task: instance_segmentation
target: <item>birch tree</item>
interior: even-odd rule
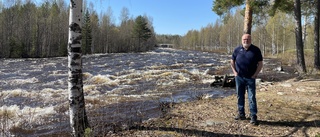
[[[81,55],[82,57],[81,48],[81,30],[82,8],[82,0],[70,0],[70,4],[69,27],[68,50],[68,83],[69,101],[70,123],[72,130],[73,136],[80,137],[84,137],[85,129],[89,127],[89,125],[85,109],[85,104],[83,91],[82,70],[82,62]]]

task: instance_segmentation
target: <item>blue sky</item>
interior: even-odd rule
[[[125,7],[129,9],[130,16],[136,17],[140,15],[147,15],[148,17],[152,17],[154,29],[157,34],[185,35],[189,30],[199,30],[204,27],[211,23],[215,23],[219,18],[211,9],[214,0],[87,0],[88,3],[92,2],[94,6],[94,10],[98,13],[104,12],[106,13],[109,6],[111,7],[116,24],[119,20],[120,14],[123,7]],[[68,5],[70,0],[65,0]],[[41,0],[34,0],[37,1],[43,1]]]
[[[128,8],[131,16],[136,17],[140,15],[146,15],[152,17],[154,29],[157,34],[173,34],[184,35],[190,30],[199,30],[203,27],[205,27],[210,23],[215,23],[219,18],[211,9],[213,0],[87,0],[93,2],[94,8],[99,14],[102,9],[102,12],[106,12],[108,7],[110,6],[113,12],[113,14],[116,24],[119,19],[120,13],[123,7]]]

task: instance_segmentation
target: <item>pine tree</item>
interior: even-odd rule
[[[261,12],[261,8],[267,6],[268,6],[269,2],[268,0],[214,0],[213,3],[212,11],[213,11],[218,15],[224,17],[226,17],[231,9],[232,8],[243,5],[244,4],[246,5],[244,18],[244,34],[251,34],[251,33],[253,14],[257,14],[257,15]],[[226,19],[228,18],[223,18]],[[226,22],[225,20],[224,22]]]
[[[301,5],[300,0],[295,0],[294,3],[294,16],[296,23],[295,29],[296,43],[296,47],[297,63],[297,67],[299,72],[304,73],[306,72],[306,68],[304,56],[304,51],[302,37],[302,33],[301,16]]]

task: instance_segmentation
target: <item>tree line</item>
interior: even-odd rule
[[[319,70],[320,66],[319,49],[319,1],[299,0],[276,0],[272,1],[266,0],[214,0],[213,2],[212,11],[218,14],[221,18],[214,23],[208,25],[198,30],[191,30],[187,32],[187,34],[179,38],[181,40],[176,40],[177,36],[161,36],[161,41],[170,40],[170,38],[177,48],[192,50],[215,51],[226,53],[231,53],[234,47],[241,44],[241,38],[242,34],[247,33],[252,34],[253,44],[261,48],[264,55],[268,55],[277,56],[287,52],[295,51],[296,56],[295,63],[299,72],[304,73],[306,72],[306,68],[304,56],[305,51],[312,52],[314,53],[314,68]]]
[[[170,43],[174,44],[176,48],[182,49],[193,50],[199,50],[208,51],[223,52],[228,54],[232,52],[233,48],[241,43],[241,37],[243,33],[244,20],[243,9],[241,8],[237,8],[232,12],[228,12],[224,17],[217,20],[213,23],[209,23],[208,25],[203,27],[199,30],[189,30],[184,36],[174,35],[157,35],[157,42],[162,43]],[[287,14],[282,12],[278,12],[273,16],[265,16],[257,18],[254,22],[252,33],[253,44],[257,45],[261,48],[264,55],[277,55],[289,50],[295,49],[294,18],[291,14]],[[312,20],[308,19],[306,24],[304,25],[305,43],[305,48],[309,49],[313,48],[313,37],[314,33],[313,31],[314,25],[310,21]]]
[[[168,38],[165,41],[169,39],[173,39],[172,41],[176,46],[178,48],[194,50],[215,51],[220,51],[227,53],[231,53],[234,47],[241,44],[241,37],[243,33],[244,17],[242,14],[244,9],[238,8],[233,12],[227,13],[229,14],[224,17],[228,19],[220,19],[203,27],[199,30],[190,30],[183,36],[178,38],[181,40],[175,40],[178,36],[174,35],[170,36],[165,36]],[[265,56],[266,55],[276,55],[295,48],[294,21],[294,17],[288,14],[279,12],[272,17],[260,17],[258,21],[254,25],[252,31],[252,35],[253,43],[261,48]],[[305,25],[305,31],[306,37],[305,42],[305,48],[309,49],[313,47],[311,39],[314,34],[313,29],[314,26],[309,23]],[[164,36],[160,38],[165,39]]]
[[[12,2],[8,1],[4,2],[0,2],[0,57],[5,58],[38,57],[44,57],[67,56],[68,31],[69,28],[68,23],[69,9],[64,0],[45,1],[39,5],[30,0],[19,0]],[[137,17],[132,17],[127,8],[123,8],[120,16],[121,20],[119,25],[116,25],[112,18],[112,11],[110,6],[107,13],[101,13],[100,15],[92,8],[84,6],[83,10],[82,33],[82,49],[83,54],[122,52],[138,52],[147,51],[153,49],[156,43],[154,30],[152,24],[152,18],[145,15],[140,15]]]
[[[222,17],[199,30],[190,30],[182,36],[178,35],[157,35],[152,26],[152,18],[145,15],[136,17],[132,17],[125,6],[122,10],[119,19],[120,24],[115,24],[111,6],[108,8],[107,12],[98,14],[95,10],[91,2],[88,7],[84,1],[82,29],[82,54],[122,52],[141,52],[151,50],[158,43],[163,43],[174,44],[175,48],[191,50],[198,50],[231,53],[234,47],[241,43],[241,37],[245,30],[252,33],[253,43],[261,48],[264,55],[271,55],[275,56],[280,55],[288,51],[296,51],[298,65],[301,65],[301,69],[305,72],[304,55],[305,50],[314,51],[314,60],[315,68],[319,68],[319,39],[318,33],[319,27],[316,23],[319,19],[317,10],[319,10],[318,1],[294,0],[285,1],[279,0],[270,1],[266,0],[214,0],[212,10]],[[36,5],[30,0],[18,0],[12,4],[8,0],[4,3],[0,3],[0,50],[0,57],[42,57],[65,56],[67,54],[68,18],[69,11],[64,0],[45,1],[40,5]],[[249,12],[245,12],[243,5],[250,8]],[[298,31],[299,23],[301,24],[301,32]],[[300,17],[296,16],[298,12],[300,12]],[[248,15],[253,16],[247,19]]]

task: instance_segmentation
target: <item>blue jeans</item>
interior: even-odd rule
[[[244,115],[245,117],[245,92],[247,88],[249,104],[250,112],[250,116],[253,116],[257,114],[257,110],[256,95],[256,82],[254,78],[248,78],[237,76],[235,78],[237,95],[238,103],[238,111],[240,115]]]

